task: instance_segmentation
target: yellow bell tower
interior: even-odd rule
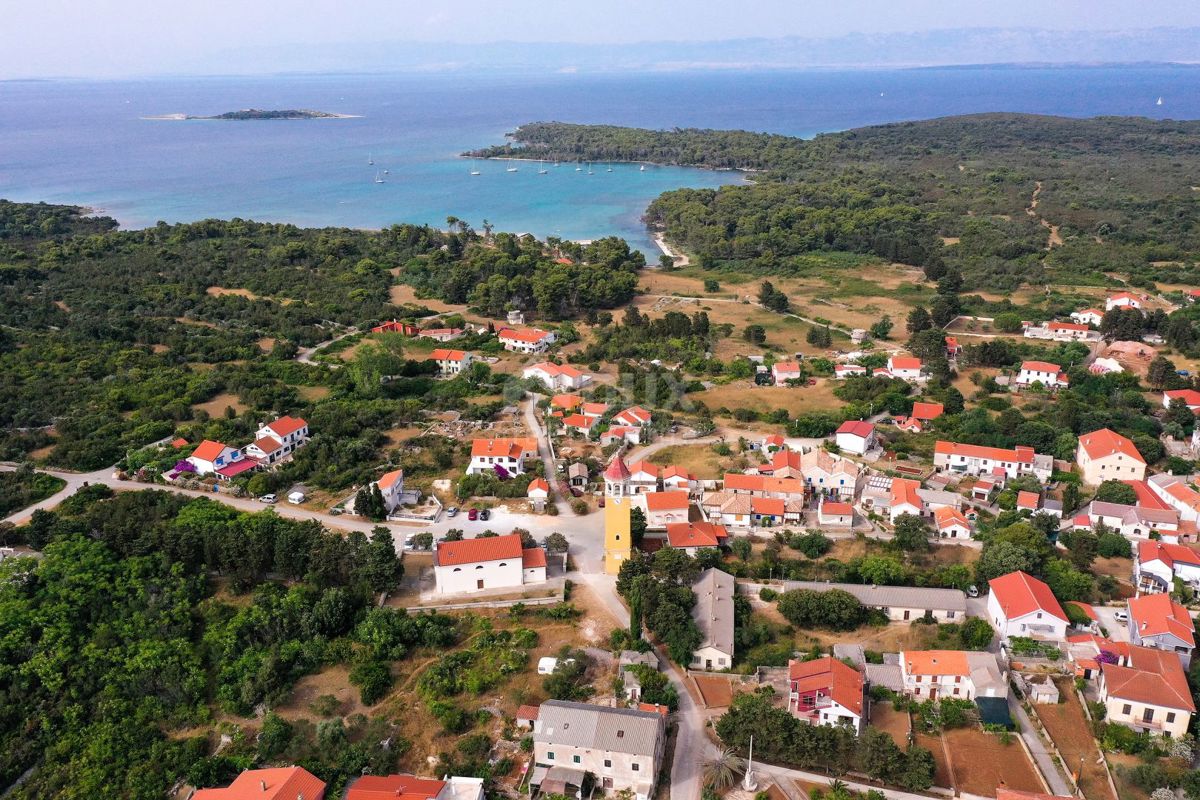
[[[631,498],[627,496],[623,497],[606,497],[605,514],[605,543],[604,564],[605,574],[618,575],[621,566],[632,554],[631,513]]]

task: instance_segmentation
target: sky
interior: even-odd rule
[[[1057,30],[1111,30],[1200,26],[1200,3],[1195,0],[800,0],[406,0],[38,0],[7,0],[0,20],[0,78],[49,76],[108,77],[162,74],[183,71],[220,71],[221,54],[258,47],[392,41],[451,42],[545,41],[599,44],[665,40],[700,41],[765,36],[835,37],[851,33],[887,33],[971,27],[1034,28]]]

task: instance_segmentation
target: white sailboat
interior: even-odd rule
[[[646,169],[645,165],[644,164],[639,167],[639,171],[640,171],[644,172]]]
[[[517,172],[518,171],[518,167],[514,166],[510,166],[506,168],[506,172],[513,173]]]
[[[608,166],[606,171],[611,173],[612,172],[614,171],[612,165]]]
[[[476,162],[472,162],[472,168],[469,173],[472,176],[477,176],[481,174],[477,166]]]
[[[389,174],[390,174],[390,170],[385,168],[383,171],[383,173],[385,176]]]
[[[590,163],[589,162],[587,173],[588,175],[592,175],[595,173],[594,172]]]
[[[1156,105],[1161,106],[1163,105],[1163,99],[1160,95],[1156,101]]]
[[[373,157],[369,152],[368,161],[368,165],[374,165]]]
[[[385,182],[384,178],[380,174],[378,170],[374,179],[374,183],[381,184]]]
[[[577,172],[581,172],[583,169],[584,168],[580,165],[578,165],[575,167],[575,171]]]
[[[539,161],[539,165],[538,174],[543,175],[548,174],[548,170],[545,167],[543,161]]]

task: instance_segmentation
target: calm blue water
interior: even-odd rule
[[[413,76],[338,76],[186,79],[109,82],[0,82],[0,198],[85,204],[103,210],[128,226],[232,216],[315,225],[375,227],[406,221],[444,225],[449,214],[479,226],[486,218],[498,229],[577,239],[619,234],[648,252],[655,252],[639,220],[646,204],[662,191],[682,186],[702,187],[740,181],[739,175],[686,169],[597,166],[590,177],[565,164],[542,177],[531,163],[507,174],[505,162],[479,162],[480,176],[468,176],[470,164],[456,157],[465,148],[501,142],[505,133],[525,121],[555,120],[655,127],[690,126],[759,130],[806,136],[868,124],[988,111],[1016,111],[1081,116],[1107,114],[1200,119],[1200,68],[1141,67],[1137,68],[959,69],[517,77]],[[247,107],[316,109],[363,115],[360,119],[264,122],[145,121],[138,117],[168,113],[211,114]],[[374,184],[376,170],[391,170],[384,184]]]

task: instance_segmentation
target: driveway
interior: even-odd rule
[[[1125,606],[1114,607],[1094,605],[1093,607],[1096,612],[1100,624],[1103,629],[1107,630],[1109,638],[1117,642],[1130,642],[1130,636],[1128,622],[1116,619],[1116,613],[1126,611]]]

